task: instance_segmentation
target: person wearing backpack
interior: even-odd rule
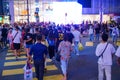
[[[95,51],[96,56],[100,57],[98,59],[98,80],[103,80],[104,78],[104,73],[105,71],[106,80],[111,80],[111,72],[112,60],[112,56],[114,52],[115,54],[115,49],[112,44],[111,44],[107,42],[108,40],[108,35],[104,33],[102,35],[102,42],[97,45],[96,52]]]
[[[55,53],[55,33],[54,35],[52,28],[49,32],[47,42],[48,40],[49,47],[48,45],[48,50],[50,59],[54,59]]]

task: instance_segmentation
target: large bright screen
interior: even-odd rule
[[[76,24],[80,24],[82,19],[81,17],[82,15],[82,5],[78,4],[80,3],[74,2],[53,2],[53,12],[52,21],[53,21],[57,24],[68,24],[69,22],[69,24],[73,23]]]

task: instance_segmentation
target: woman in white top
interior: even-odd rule
[[[96,49],[96,56],[98,56],[99,57],[98,62],[98,72],[99,70],[98,74],[99,72],[98,79],[99,80],[103,80],[104,74],[105,71],[106,80],[111,80],[111,72],[112,58],[112,54],[115,53],[115,49],[112,44],[111,44],[107,42],[108,38],[108,35],[106,34],[102,34],[102,42],[98,44],[97,48]],[[101,55],[102,54],[104,55]]]

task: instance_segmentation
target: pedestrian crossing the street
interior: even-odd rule
[[[12,51],[10,50],[8,50],[8,54],[7,52],[4,64],[4,67],[2,73],[2,80],[24,80],[24,73],[23,68],[26,63],[26,59],[25,52],[22,52],[20,57],[19,57],[17,62],[16,59]],[[47,67],[46,65],[47,71],[44,75],[44,80],[61,80],[62,78],[62,74],[61,73],[52,61],[51,59],[47,59]],[[37,80],[35,77],[35,70],[34,65],[32,69],[33,73],[33,78],[34,76],[33,80]]]

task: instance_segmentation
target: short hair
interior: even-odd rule
[[[42,39],[42,34],[41,36],[40,34],[36,36],[36,40],[37,40],[41,41]]]
[[[26,28],[26,32],[30,32],[30,28]]]
[[[19,30],[19,27],[17,26],[15,26],[15,29]]]
[[[108,40],[108,34],[104,33],[102,35],[102,40],[105,42],[109,41]]]

